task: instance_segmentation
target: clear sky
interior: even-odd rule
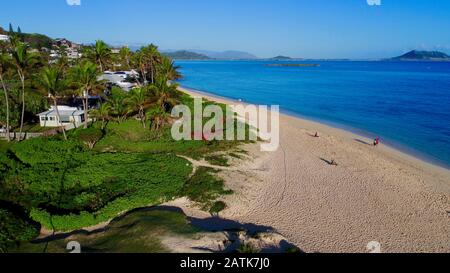
[[[81,0],[81,6],[69,6],[66,0],[2,0],[0,8],[0,26],[7,28],[10,21],[15,26],[20,25],[22,31],[44,33],[54,38],[63,37],[79,42],[89,43],[100,38],[112,44],[123,44],[136,45],[152,42],[165,49],[241,50],[250,52],[260,57],[270,57],[281,54],[294,57],[317,58],[363,58],[386,57],[399,54],[412,49],[435,49],[450,53],[450,0],[381,0],[381,6],[369,6],[366,0],[107,0]]]

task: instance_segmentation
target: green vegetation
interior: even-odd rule
[[[83,130],[81,130],[78,134],[78,136],[79,140],[83,142],[88,148],[92,150],[98,141],[100,141],[103,136],[103,132],[100,128],[91,127],[90,128]]]
[[[257,250],[253,248],[253,246],[247,243],[244,243],[240,245],[240,246],[237,250],[238,253],[245,254],[251,254],[258,253],[258,251]]]
[[[220,155],[215,154],[213,155],[209,155],[205,157],[205,160],[209,163],[213,165],[219,166],[223,166],[225,167],[229,166],[228,159],[228,158],[224,157],[226,156],[222,154]]]
[[[39,230],[36,224],[22,216],[21,217],[9,210],[4,208],[0,208],[0,253],[7,252],[8,246],[20,243],[20,242],[27,241],[34,239],[39,234]]]
[[[48,229],[66,231],[94,225],[113,218],[121,213],[137,207],[158,204],[178,195],[188,177],[193,169],[187,161],[172,154],[151,154],[97,153],[86,151],[82,145],[75,141],[64,142],[60,140],[38,138],[13,145],[8,156],[3,155],[0,162],[1,169],[5,171],[1,184],[2,190],[0,198],[7,201],[23,207],[30,212],[31,217]]]
[[[117,55],[104,41],[98,41],[92,46],[79,46],[83,58],[70,59],[65,52],[66,48],[45,36],[24,34],[20,31],[14,32],[11,28],[8,33],[11,41],[0,43],[0,125],[10,132],[45,132],[49,130],[63,134],[26,140],[18,138],[0,141],[0,202],[9,205],[0,211],[1,220],[0,241],[2,251],[7,251],[6,246],[33,239],[41,226],[51,231],[71,231],[105,222],[136,208],[156,205],[174,198],[185,196],[213,213],[218,213],[225,208],[225,203],[216,200],[220,195],[232,193],[224,188],[224,181],[218,177],[216,170],[200,167],[193,174],[193,166],[185,157],[207,161],[216,166],[228,166],[227,152],[234,151],[242,141],[217,141],[197,140],[175,141],[171,135],[171,124],[176,121],[169,115],[176,104],[186,104],[193,112],[194,104],[193,98],[181,92],[173,81],[182,77],[171,59],[161,54],[153,43],[135,52],[123,47]],[[67,132],[62,128],[40,128],[37,123],[37,114],[48,109],[49,105],[63,105],[74,98],[81,101],[86,114],[84,126]],[[99,76],[106,70],[114,71],[119,67],[134,69],[138,73],[131,79],[137,87],[128,92],[99,80]],[[162,250],[157,239],[149,239],[137,249]],[[92,110],[87,95],[100,95],[103,104]],[[50,58],[48,51],[41,49],[49,44],[51,49],[60,53],[58,58]],[[181,222],[176,216],[161,216],[154,219]],[[120,245],[124,244],[126,231],[121,230],[119,237]],[[214,103],[209,101],[204,101],[203,108]],[[115,244],[115,238],[107,242],[98,244]],[[244,125],[248,137],[250,132],[248,125]],[[221,104],[222,111],[227,107]],[[124,249],[133,250],[125,245]]]
[[[226,204],[222,201],[216,201],[211,207],[209,211],[211,214],[212,215],[217,215],[226,208]]]
[[[203,208],[209,210],[213,205],[213,201],[219,196],[234,193],[230,190],[224,190],[224,181],[216,175],[218,171],[214,169],[203,167],[199,167],[191,178],[187,181],[182,190],[183,194],[193,201],[203,204]]]
[[[8,142],[3,140],[0,140],[0,153],[6,153],[6,151],[10,148],[11,144],[11,143]]]

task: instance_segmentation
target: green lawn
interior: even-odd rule
[[[6,141],[7,140],[0,140],[0,153],[4,153],[11,147],[11,143]]]

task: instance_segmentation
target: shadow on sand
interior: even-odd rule
[[[63,240],[76,235],[90,235],[99,234],[107,231],[116,224],[128,217],[136,213],[156,211],[165,211],[179,213],[185,216],[189,223],[194,227],[204,232],[224,232],[229,243],[225,249],[221,249],[221,251],[216,251],[212,249],[204,248],[191,248],[194,250],[203,250],[212,252],[229,253],[236,252],[241,246],[246,244],[246,242],[241,240],[240,233],[244,232],[252,238],[258,238],[259,233],[277,233],[272,227],[247,223],[240,223],[236,221],[225,219],[215,216],[203,219],[192,217],[187,217],[180,208],[171,206],[158,206],[156,207],[152,207],[135,209],[115,218],[105,227],[93,231],[79,230],[68,233],[55,234],[44,238],[34,240],[32,243],[48,243],[57,240]],[[259,253],[280,253],[292,251],[300,253],[304,253],[301,249],[285,240],[281,240],[278,246],[271,246],[260,249]],[[130,226],[137,224],[138,220],[130,225]],[[120,228],[127,228],[127,226],[121,225]]]
[[[373,146],[373,144],[363,140],[359,139],[354,139],[355,141],[366,145]]]

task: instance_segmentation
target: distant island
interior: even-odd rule
[[[422,51],[414,50],[407,53],[397,57],[392,58],[391,60],[408,61],[417,61],[421,60],[438,61],[450,61],[450,56],[442,52],[436,51]]]
[[[320,64],[315,64],[297,63],[282,63],[278,64],[268,64],[265,66],[274,67],[320,67]]]
[[[162,54],[173,59],[184,60],[206,60],[211,59],[211,58],[205,55],[197,53],[184,50],[180,51],[170,52],[166,52]]]
[[[184,49],[182,50],[169,50],[163,51],[163,54],[170,57],[174,59],[195,60],[208,60],[206,59],[215,60],[255,60],[260,59],[254,55],[247,52],[241,51],[231,51],[233,50],[224,51],[218,52],[220,51],[199,50],[193,49]]]
[[[285,61],[294,60],[290,57],[280,55],[269,59],[267,60],[278,61]]]

